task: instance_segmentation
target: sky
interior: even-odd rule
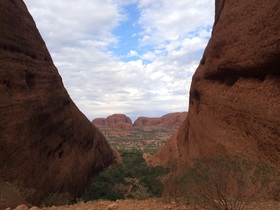
[[[81,0],[58,0],[54,1],[44,0],[24,0],[46,44],[56,66],[63,80],[64,85],[72,99],[89,120],[100,117],[106,117],[115,113],[125,114],[133,120],[140,116],[159,117],[167,113],[188,111],[189,92],[192,76],[196,69],[211,35],[214,18],[214,0]]]

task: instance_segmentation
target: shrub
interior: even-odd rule
[[[163,187],[162,183],[159,181],[158,177],[162,175],[168,171],[161,167],[148,167],[144,159],[141,151],[135,150],[125,150],[120,152],[124,163],[119,164],[112,168],[106,169],[98,175],[93,179],[88,191],[83,198],[85,201],[101,199],[116,200],[118,199],[129,198],[141,199],[151,197],[160,197]]]
[[[35,192],[35,191],[33,188],[27,187],[21,182],[17,180],[16,180],[12,182],[0,182],[0,209],[4,209],[8,207],[14,208],[20,204],[26,204],[27,202],[27,200],[32,199]]]
[[[178,177],[178,176],[171,181],[175,186],[173,194],[183,199],[188,203],[195,203],[201,206],[205,209],[230,210],[234,210],[243,209],[250,203],[261,197],[264,193],[268,191],[270,183],[270,174],[273,168],[267,164],[261,163],[257,163],[255,164],[243,158],[239,154],[231,159],[228,159],[224,157],[210,158],[204,158],[193,160],[193,166],[187,166],[184,173]]]
[[[44,199],[42,203],[42,206],[48,207],[51,206],[58,206],[69,205],[75,203],[76,200],[70,193],[66,192],[64,193],[53,193],[49,194],[49,196]]]

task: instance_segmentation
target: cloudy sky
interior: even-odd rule
[[[83,113],[91,120],[98,117],[104,117],[116,113],[126,114],[134,120],[139,116],[158,117],[168,113],[188,110],[188,104],[189,90],[192,76],[201,58],[204,49],[210,37],[214,16],[214,0],[81,0],[24,0],[37,25],[40,32],[50,52],[67,90],[73,100]]]

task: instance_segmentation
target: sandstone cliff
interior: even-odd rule
[[[237,152],[241,152],[254,160],[262,160],[280,166],[280,53],[280,26],[279,22],[280,12],[280,2],[276,0],[267,1],[263,0],[240,0],[232,1],[216,0],[216,13],[212,36],[206,48],[200,63],[193,77],[190,91],[189,110],[187,119],[181,127],[175,140],[176,155],[167,152],[175,147],[164,146],[150,161],[157,160],[164,154],[169,155],[166,159],[174,160],[174,156],[185,162],[189,162],[194,158],[221,154],[230,156]]]
[[[72,101],[64,87],[60,76],[30,14],[22,0],[0,0],[0,119],[0,180],[9,181],[22,181],[27,188],[33,188],[37,191],[34,196],[35,202],[39,202],[42,197],[55,192],[69,192],[77,197],[83,194],[90,181],[91,177],[113,161],[113,154],[103,135],[94,127],[78,109]]]

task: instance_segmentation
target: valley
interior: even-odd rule
[[[164,145],[171,135],[178,131],[179,127],[183,122],[187,116],[187,112],[176,112],[174,113],[170,113],[158,118],[139,117],[133,124],[129,117],[123,114],[115,114],[102,119],[98,118],[93,120],[92,122],[103,134],[106,138],[112,148],[118,150],[131,150],[135,149],[140,151],[149,156],[154,154],[160,147]]]

